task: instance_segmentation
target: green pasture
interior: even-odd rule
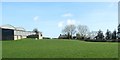
[[[57,39],[44,39],[40,40],[30,39],[21,39],[23,40],[12,41],[14,40],[10,41],[2,41],[2,57],[5,58],[117,58],[118,56],[118,43],[114,42],[88,42],[77,40],[73,40]]]

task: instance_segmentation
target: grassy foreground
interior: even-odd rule
[[[118,43],[108,42],[89,42],[74,40],[64,40],[54,39],[48,40],[46,39],[42,40],[26,39],[21,39],[23,40],[13,41],[3,41],[2,44],[3,49],[2,50],[3,54],[2,52],[2,57],[5,58],[117,58],[118,56]]]
[[[0,59],[2,59],[2,41],[0,41]]]

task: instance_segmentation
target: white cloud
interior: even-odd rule
[[[67,25],[75,25],[76,23],[76,21],[72,19],[68,19],[67,21]]]
[[[32,19],[37,22],[39,20],[39,16],[36,16]]]
[[[58,27],[61,28],[62,28],[66,25],[76,25],[76,21],[73,19],[68,19],[65,21],[61,21],[58,23]]]
[[[72,17],[74,15],[70,13],[67,13],[61,16],[66,17]]]
[[[63,21],[62,21],[58,23],[58,27],[61,28],[63,27],[64,23]]]

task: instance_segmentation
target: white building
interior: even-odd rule
[[[13,39],[16,40],[20,39],[27,38],[27,36],[31,35],[35,35],[36,33],[32,31],[26,31],[24,28],[20,27],[15,27],[11,25],[7,24],[8,25],[4,25],[0,26],[0,27],[3,31],[3,28],[5,32],[5,29],[13,30],[14,31],[13,35],[14,33],[13,37],[14,35]],[[2,36],[5,35],[7,36],[4,36],[4,38],[8,36],[10,39],[9,35],[6,35],[8,34],[4,32],[4,34],[2,31]],[[39,37],[37,38],[42,39],[42,34],[43,33],[39,32]],[[12,35],[11,34],[11,36],[12,36]]]

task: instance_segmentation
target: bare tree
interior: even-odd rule
[[[89,30],[89,28],[85,25],[78,25],[78,27],[77,28],[80,35],[80,36],[84,37],[88,34]]]
[[[72,38],[72,35],[75,34],[76,30],[76,26],[74,25],[66,25],[64,29],[62,31],[63,33],[68,34],[69,39]]]

